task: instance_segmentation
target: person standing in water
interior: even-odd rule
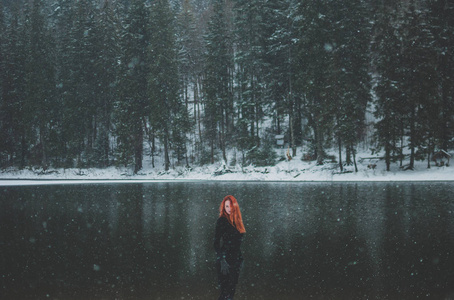
[[[218,281],[221,291],[218,300],[232,300],[234,296],[236,287],[243,261],[243,257],[240,249],[243,238],[246,231],[244,227],[240,210],[237,200],[232,196],[228,195],[223,200],[220,206],[220,214],[216,223],[214,243],[214,247],[217,255],[216,266],[218,277]]]

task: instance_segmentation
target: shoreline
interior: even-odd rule
[[[327,163],[323,165],[317,165],[312,162],[295,161],[283,161],[273,166],[256,167],[252,165],[244,166],[236,165],[230,166],[220,163],[209,165],[187,168],[178,166],[166,171],[161,167],[153,168],[149,167],[141,170],[138,174],[133,174],[133,169],[124,167],[94,168],[49,169],[45,171],[39,168],[21,170],[13,168],[0,170],[0,186],[13,185],[47,184],[119,183],[198,182],[271,182],[386,182],[454,182],[454,167],[448,166],[427,168],[427,162],[418,162],[413,170],[405,170],[394,163],[390,171],[386,171],[383,162],[378,163],[375,169],[369,168],[368,163],[358,163],[358,171],[354,172],[353,166],[345,166],[343,172],[340,172],[339,167],[336,163]]]
[[[405,179],[399,179],[379,180],[375,179],[365,180],[345,180],[341,179],[327,180],[268,180],[226,179],[22,179],[2,178],[0,181],[0,186],[20,186],[43,185],[53,185],[102,184],[117,184],[168,183],[236,183],[293,183],[291,184],[305,183],[383,183],[452,183],[454,179],[424,179],[426,180],[419,179],[415,180]]]

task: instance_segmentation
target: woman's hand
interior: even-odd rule
[[[221,270],[221,271],[223,275],[227,275],[229,272],[229,265],[225,259],[226,258],[221,258],[220,262]]]

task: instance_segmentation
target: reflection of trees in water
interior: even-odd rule
[[[452,245],[452,233],[446,231],[446,222],[452,222],[447,215],[440,217],[440,212],[446,212],[449,197],[446,190],[439,195],[431,189],[431,183],[384,183],[378,184],[368,185],[368,189],[362,191],[363,196],[358,197],[364,199],[359,215],[363,215],[363,220],[357,224],[361,234],[365,236],[374,266],[373,278],[376,282],[374,288],[381,290],[390,290],[417,295],[422,290],[430,290],[434,293],[434,285],[438,291],[445,289],[450,285],[442,275],[451,272],[445,267],[441,267],[440,258],[448,264],[452,264],[453,258],[446,250],[446,245]]]
[[[153,272],[150,277],[155,290],[156,295],[162,294],[175,293],[175,297],[181,297],[180,293],[186,296],[192,293],[200,293],[200,286],[210,285],[206,278],[211,280],[215,270],[211,276],[206,276],[214,262],[214,256],[212,246],[212,241],[214,233],[214,226],[217,215],[217,200],[213,190],[201,188],[199,184],[194,186],[176,183],[165,183],[163,184],[153,185],[145,191],[143,212],[144,216],[143,225],[145,243],[152,259],[151,268]],[[210,209],[215,200],[215,209]],[[204,293],[208,292],[205,287]]]
[[[5,191],[6,198],[0,204],[0,216],[4,253],[8,259],[1,264],[5,274],[3,285],[15,290],[12,298],[22,299],[20,292],[37,295],[38,290],[56,291],[75,298],[93,297],[106,298],[155,298],[164,295],[168,298],[192,297],[196,299],[216,298],[216,274],[214,264],[213,235],[220,202],[225,194],[234,194],[240,202],[247,231],[243,246],[246,263],[238,287],[238,298],[263,299],[281,295],[283,299],[304,293],[315,298],[321,295],[345,298],[362,290],[363,295],[410,299],[429,291],[436,297],[453,286],[454,255],[450,253],[454,245],[454,205],[452,200],[454,185],[439,183],[234,183],[160,183],[156,184],[98,185],[35,187]],[[398,291],[386,296],[385,291]]]
[[[356,216],[356,231],[362,236],[365,241],[365,245],[370,257],[368,262],[371,266],[371,274],[368,275],[368,279],[372,281],[375,288],[379,290],[383,289],[383,284],[382,279],[386,271],[383,266],[382,260],[385,235],[384,231],[386,220],[385,207],[386,201],[381,189],[373,184],[366,185],[360,184],[361,185],[355,184],[355,191],[356,197],[354,197],[357,203]]]
[[[184,206],[183,213],[183,218],[182,222],[186,225],[187,246],[184,251],[185,261],[185,268],[188,272],[188,276],[196,276],[200,272],[200,268],[205,265],[202,260],[208,257],[207,253],[208,249],[207,244],[211,244],[207,241],[211,240],[208,236],[205,240],[201,240],[200,237],[208,233],[211,224],[203,224],[204,218],[207,212],[208,206],[204,199],[203,195],[194,195],[191,191],[189,185],[182,194],[180,200]]]

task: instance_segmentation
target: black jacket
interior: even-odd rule
[[[240,247],[243,239],[244,234],[240,233],[235,227],[231,225],[229,221],[224,217],[219,217],[216,223],[215,235],[214,242],[214,247],[217,254],[217,261],[223,257],[225,258],[229,265],[240,263],[243,259]]]

